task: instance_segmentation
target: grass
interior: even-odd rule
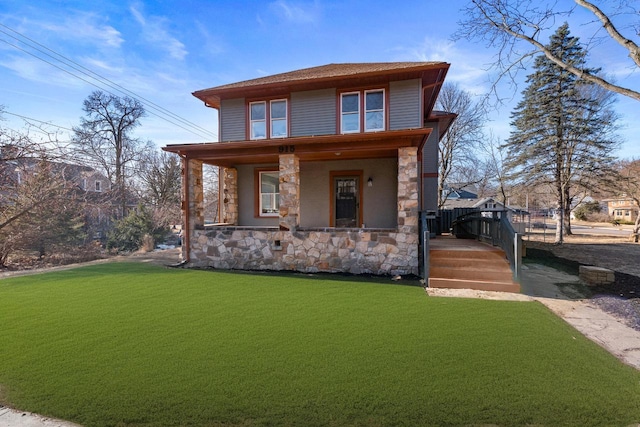
[[[624,365],[578,333],[538,303],[436,298],[428,298],[421,288],[348,280],[164,269],[142,264],[115,263],[0,281],[0,399],[7,405],[92,426],[344,425],[367,426],[390,425],[539,425],[624,426],[640,422],[640,373]]]

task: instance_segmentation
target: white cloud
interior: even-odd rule
[[[30,25],[39,27],[49,32],[53,32],[65,40],[73,40],[80,43],[97,45],[100,48],[118,48],[123,44],[124,40],[120,32],[112,26],[99,22],[102,18],[92,13],[77,13],[66,16],[61,24],[55,24],[44,22],[33,22]]]
[[[167,51],[171,57],[177,60],[182,60],[187,56],[188,52],[184,44],[176,38],[172,36],[166,28],[169,24],[168,18],[152,16],[146,18],[143,13],[141,4],[131,5],[130,10],[134,18],[140,25],[142,29],[142,35],[145,40],[159,48]]]
[[[319,11],[318,5],[315,3],[303,6],[301,4],[283,0],[279,0],[270,4],[269,7],[278,15],[291,22],[299,24],[303,24],[316,22]]]
[[[451,64],[446,80],[450,82],[456,83],[463,89],[468,92],[478,95],[486,93],[489,89],[489,74],[486,69],[491,61],[491,59],[488,55],[469,50],[463,50],[455,43],[449,40],[426,37],[421,44],[411,47],[406,47],[397,49],[408,59],[422,61],[440,61],[447,62]]]
[[[34,82],[58,85],[64,87],[80,87],[85,83],[65,72],[53,67],[49,64],[31,57],[21,56],[7,56],[4,60],[0,61],[0,66],[4,67],[12,71],[21,78]]]

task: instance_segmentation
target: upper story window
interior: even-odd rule
[[[363,128],[365,132],[385,130],[385,94],[384,89],[371,90],[347,92],[341,94],[340,103],[340,125],[341,133],[351,133],[360,132]]]
[[[385,115],[384,102],[384,90],[376,90],[374,91],[365,91],[365,131],[371,131],[384,130],[384,119]]]
[[[288,111],[286,99],[278,99],[278,100],[251,102],[249,110],[250,118],[250,139],[254,140],[259,139],[288,137]]]
[[[358,91],[354,93],[343,93],[341,96],[341,132],[344,133],[360,132],[360,95]]]
[[[102,185],[101,181],[95,181],[95,191],[97,192],[101,192],[102,190]]]

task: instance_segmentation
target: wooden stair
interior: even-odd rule
[[[503,250],[478,241],[443,236],[430,240],[429,261],[429,273],[428,286],[435,288],[472,289],[478,290],[520,293],[520,285],[513,280],[513,275]]]

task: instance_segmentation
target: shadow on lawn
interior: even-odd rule
[[[627,299],[635,299],[640,298],[640,277],[624,273],[615,272],[615,279],[614,283],[606,285],[587,286],[581,285],[576,289],[587,298],[591,298],[597,295],[608,295],[620,297]],[[579,276],[579,269],[580,265],[587,265],[576,261],[559,257],[546,250],[534,248],[527,248],[527,256],[523,259],[525,263],[535,263],[545,265],[575,276]],[[576,284],[567,284],[570,286],[576,287]]]

